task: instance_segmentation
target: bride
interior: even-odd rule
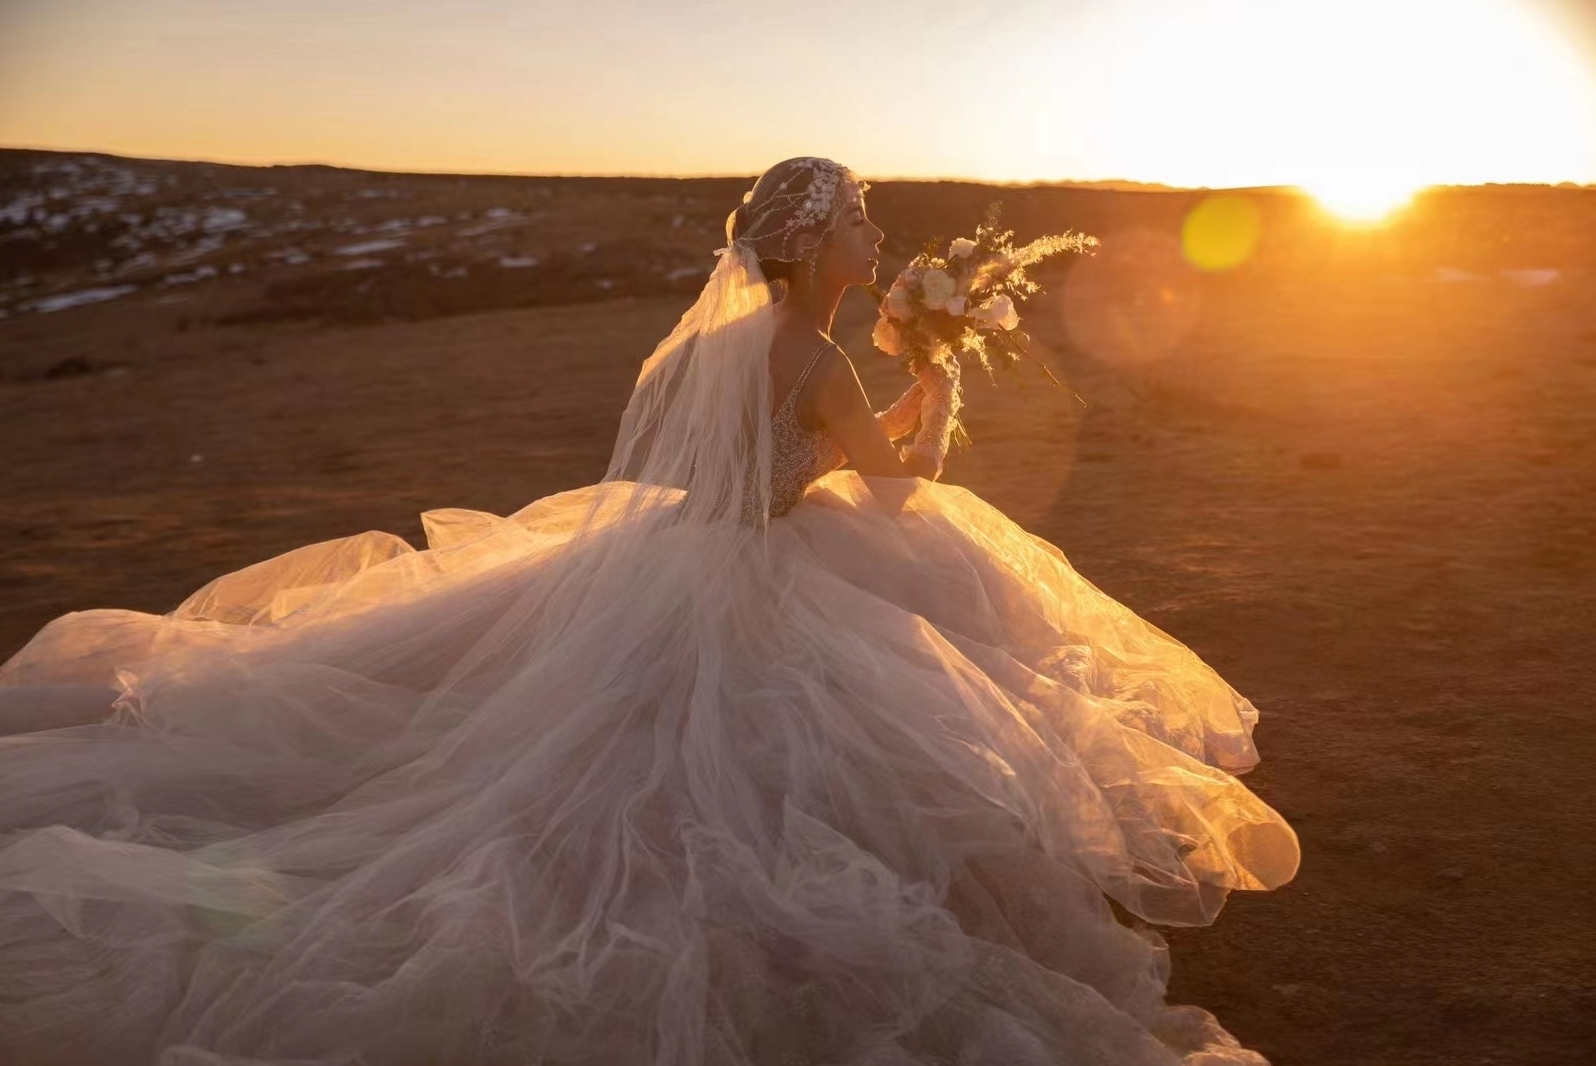
[[[216,579],[166,616],[96,609],[58,617],[0,669],[0,1062],[132,1064],[703,1064],[1260,1064],[1204,1010],[1166,1005],[1167,949],[1151,924],[1209,924],[1231,889],[1272,889],[1293,877],[1299,856],[1294,832],[1233,776],[1253,766],[1255,709],[1190,651],[1076,575],[1061,553],[963,489],[937,483],[958,382],[929,376],[875,416],[846,355],[825,336],[844,289],[872,281],[881,234],[864,211],[865,183],[832,161],[804,157],[773,166],[728,219],[728,245],[695,304],[643,365],[603,482],[537,500],[507,518],[457,509],[426,513],[426,551],[377,531],[308,546]]]

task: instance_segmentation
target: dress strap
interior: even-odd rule
[[[790,388],[787,398],[789,400],[796,396],[806,382],[807,378],[823,353],[829,347],[834,346],[834,342],[828,339],[817,349],[809,362]]]

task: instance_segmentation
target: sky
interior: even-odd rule
[[[965,0],[760,2],[707,0],[0,0],[0,144],[245,163],[318,162],[386,170],[561,174],[752,174],[789,155],[825,154],[869,177],[958,177],[1000,181],[1131,179],[1192,187],[1596,181],[1596,0]]]

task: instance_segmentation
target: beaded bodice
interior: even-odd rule
[[[770,518],[786,515],[801,499],[812,482],[843,464],[846,456],[825,431],[805,429],[798,421],[796,413],[798,397],[811,371],[830,342],[819,348],[789,390],[771,420],[771,473]],[[757,517],[758,495],[753,489],[754,465],[751,458],[748,467],[741,510],[744,521],[752,521]]]

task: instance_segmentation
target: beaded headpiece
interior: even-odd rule
[[[823,239],[835,223],[846,200],[838,194],[851,186],[862,192],[869,186],[849,169],[827,158],[800,157],[780,162],[765,172],[744,196],[742,205],[727,218],[727,240],[748,246],[760,260],[796,261],[805,257],[798,249],[798,236],[811,233]]]

